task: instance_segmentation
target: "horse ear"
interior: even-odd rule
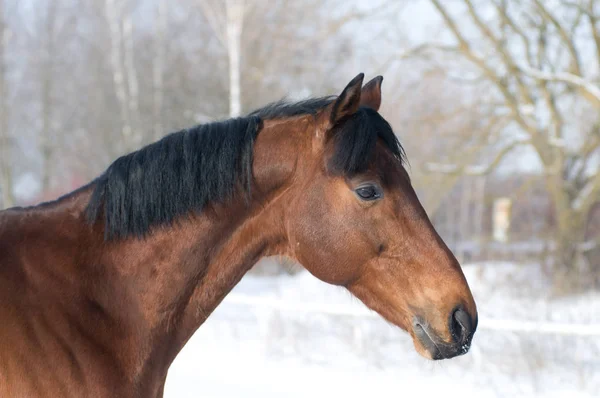
[[[334,125],[341,120],[355,113],[358,109],[361,103],[361,88],[364,77],[364,73],[361,73],[351,80],[333,104],[333,106],[330,117],[330,122]]]
[[[360,105],[365,106],[378,111],[381,104],[381,88],[383,77],[381,76],[377,76],[368,82],[362,89],[360,100]]]

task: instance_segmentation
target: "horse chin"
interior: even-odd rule
[[[422,345],[415,340],[414,342],[414,346],[417,353],[424,358],[428,360],[434,361],[436,360],[429,351],[425,349]]]
[[[415,325],[411,334],[413,341],[414,346],[416,351],[423,357],[430,360],[436,360],[441,359],[439,349],[427,333],[424,328],[419,325]]]

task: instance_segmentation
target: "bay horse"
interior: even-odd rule
[[[387,121],[378,113],[381,101],[381,75],[364,85],[362,73],[349,82],[340,95],[310,99],[295,103],[280,101],[238,118],[206,124],[172,134],[116,160],[103,174],[89,184],[55,201],[28,208],[14,208],[0,212],[0,397],[161,397],[170,364],[192,335],[246,273],[261,257],[277,255],[291,257],[321,281],[345,287],[368,307],[410,334],[417,352],[430,359],[450,358],[467,352],[478,322],[476,305],[459,264],[432,226],[413,189],[405,165],[404,151]]]

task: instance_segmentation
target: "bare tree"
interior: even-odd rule
[[[600,90],[597,85],[600,68],[600,36],[598,32],[599,11],[594,1],[565,1],[549,3],[536,0],[518,2],[498,1],[479,3],[469,0],[462,0],[464,16],[458,16],[455,7],[451,10],[447,4],[438,0],[431,0],[457,44],[450,47],[444,43],[437,43],[429,48],[466,59],[480,74],[481,78],[492,88],[497,105],[493,112],[507,115],[511,125],[501,129],[508,142],[498,153],[497,159],[501,159],[518,147],[527,146],[535,152],[544,170],[547,189],[552,198],[557,220],[555,239],[558,278],[577,274],[577,260],[592,206],[600,199],[600,180],[597,161],[600,152],[600,118],[596,115],[600,105]],[[452,172],[469,172],[469,165],[448,165]],[[478,174],[494,169],[487,167],[473,172]],[[491,161],[490,166],[499,164]]]

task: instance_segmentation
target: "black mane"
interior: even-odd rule
[[[208,203],[220,203],[230,198],[237,186],[241,186],[246,192],[250,193],[253,144],[260,127],[260,117],[251,116],[211,123],[173,133],[152,144],[118,159],[95,181],[96,185],[87,209],[88,219],[94,223],[103,212],[105,224],[105,235],[107,239],[122,238],[132,235],[141,237],[148,233],[151,226],[169,224],[182,215],[201,211]]]
[[[247,116],[202,125],[170,134],[160,140],[141,149],[119,158],[100,176],[94,181],[95,187],[86,211],[89,222],[93,224],[103,214],[106,239],[117,239],[131,236],[144,237],[154,226],[171,224],[178,218],[190,213],[200,213],[209,203],[222,203],[232,198],[236,191],[244,192],[249,198],[252,180],[252,167],[254,142],[262,126],[262,120],[297,116],[307,114],[315,114],[333,101],[335,97],[321,97],[294,103],[282,101],[270,104],[251,113]],[[360,108],[356,114],[334,128],[341,130],[336,133],[336,150],[330,162],[331,173],[354,174],[364,169],[371,161],[377,139],[381,139],[394,155],[402,161],[405,153],[388,123],[376,112],[367,108]]]

